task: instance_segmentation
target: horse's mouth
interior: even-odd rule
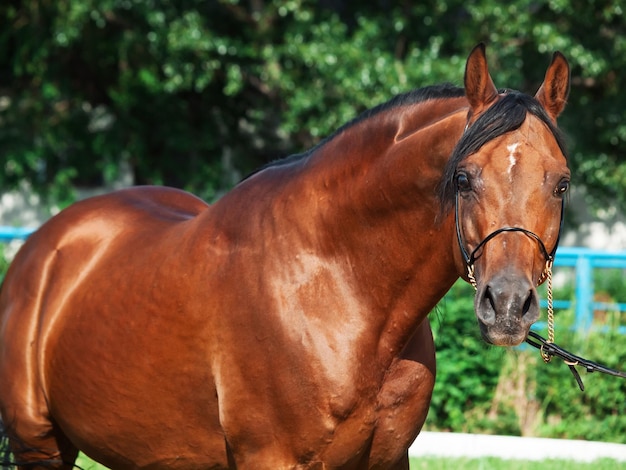
[[[480,330],[483,340],[489,344],[506,347],[517,346],[524,342],[526,340],[529,330],[529,326],[525,327],[521,323],[515,322],[498,322],[493,325],[486,325],[479,321]]]

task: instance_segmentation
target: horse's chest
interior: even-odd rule
[[[421,428],[427,412],[432,381],[417,370],[410,371],[413,377],[403,377],[402,367],[395,364],[386,376],[387,380],[377,387],[357,388],[353,383],[360,381],[355,375],[351,387],[346,383],[335,389],[319,386],[309,375],[307,379],[285,376],[272,380],[271,394],[265,387],[259,387],[234,409],[229,410],[224,401],[221,405],[227,440],[238,445],[232,450],[244,461],[260,452],[269,460],[282,461],[276,468],[289,468],[297,463],[303,468],[316,468],[316,464],[322,463],[328,468],[367,468],[372,467],[389,468],[406,456],[406,450]],[[298,380],[302,388],[298,391],[294,385]],[[424,391],[428,397],[421,396]]]
[[[216,349],[212,369],[217,382],[220,422],[237,460],[251,468],[256,468],[248,459],[255,455],[276,463],[275,468],[315,468],[317,462],[329,468],[368,468],[370,461],[380,462],[380,467],[387,468],[400,459],[421,427],[428,407],[432,382],[420,362],[403,360],[386,367],[378,356],[378,339],[367,327],[367,320],[372,314],[357,291],[333,262],[308,255],[302,255],[284,267],[269,269],[263,281],[267,297],[256,298],[248,305],[227,309],[229,316],[219,316],[222,340]],[[252,286],[239,282],[247,292],[254,292]],[[427,400],[415,396],[427,389]],[[418,385],[426,377],[426,388]],[[246,311],[245,319],[236,312]]]

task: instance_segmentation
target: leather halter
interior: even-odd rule
[[[494,231],[489,234],[469,253],[466,249],[461,230],[459,218],[459,192],[457,188],[455,196],[455,221],[457,237],[459,246],[468,270],[468,278],[476,290],[476,282],[474,278],[474,264],[477,258],[476,253],[488,242],[501,233],[510,232],[519,232],[523,233],[536,241],[546,261],[546,267],[539,280],[538,285],[541,285],[546,279],[551,268],[558,245],[562,229],[564,217],[564,199],[562,200],[559,230],[555,245],[551,252],[548,252],[543,242],[538,235],[531,231],[520,227],[505,226]]]
[[[467,276],[470,283],[477,291],[477,282],[474,275],[474,264],[477,258],[476,253],[488,242],[499,234],[507,232],[520,232],[537,241],[541,251],[546,261],[544,269],[538,281],[537,285],[541,285],[544,281],[548,281],[547,297],[548,303],[548,337],[547,344],[554,344],[554,317],[552,291],[552,268],[562,229],[564,217],[564,199],[562,200],[559,230],[554,247],[550,253],[548,253],[545,245],[538,235],[531,231],[520,227],[514,227],[506,226],[498,229],[492,232],[488,235],[468,254],[464,244],[459,221],[459,192],[457,188],[455,196],[455,221],[458,243],[468,270]],[[541,346],[540,350],[544,362],[549,363],[553,355],[550,351]]]

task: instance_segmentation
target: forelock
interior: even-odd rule
[[[504,134],[518,129],[523,123],[529,113],[541,120],[546,125],[553,135],[564,156],[567,155],[563,136],[539,102],[531,96],[515,91],[507,91],[505,95],[492,106],[469,127],[465,131],[453,151],[444,169],[443,175],[438,188],[438,194],[440,199],[442,214],[447,213],[453,205],[455,193],[455,176],[457,167],[461,161],[480,150],[486,143]]]

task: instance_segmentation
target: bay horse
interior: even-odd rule
[[[475,315],[485,341],[506,347],[521,343],[540,314],[536,288],[557,245],[569,175],[562,138],[555,124],[569,93],[570,69],[564,56],[555,52],[536,96],[496,88],[488,72],[484,45],[478,45],[467,58],[463,88],[435,85],[401,95],[355,119],[308,152],[270,164],[241,182],[212,206],[181,190],[161,187],[135,187],[77,202],[52,218],[25,242],[9,269],[0,293],[0,410],[13,461],[22,468],[71,468],[79,450],[112,469],[408,469],[407,450],[425,421],[435,380],[435,351],[427,315],[460,276],[476,283]]]

